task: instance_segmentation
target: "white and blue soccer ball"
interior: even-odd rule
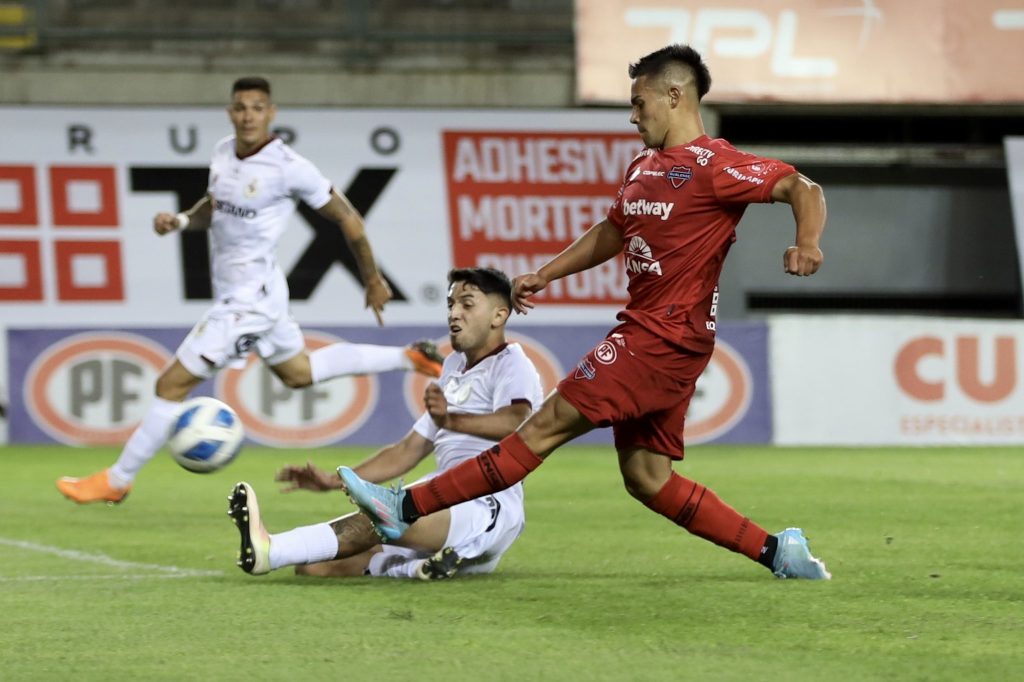
[[[167,445],[172,458],[183,468],[196,473],[208,473],[221,469],[232,461],[240,451],[244,437],[244,429],[236,412],[227,404],[215,398],[202,396],[185,401],[171,428]]]

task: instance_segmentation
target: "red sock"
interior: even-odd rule
[[[431,479],[428,483],[410,488],[409,492],[416,510],[423,516],[457,504],[508,488],[522,480],[544,461],[529,449],[517,433],[512,433],[493,447],[477,456]]]
[[[668,518],[691,533],[732,551],[740,553],[756,561],[760,558],[761,551],[768,535],[764,529],[740,514],[705,486],[680,476],[673,472],[670,478],[657,495],[646,503],[650,509]]]

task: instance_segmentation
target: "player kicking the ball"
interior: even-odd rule
[[[452,353],[445,361],[440,379],[426,388],[425,411],[403,439],[380,450],[355,469],[367,480],[382,482],[403,476],[433,451],[439,471],[447,470],[512,433],[543,400],[538,373],[519,345],[506,343],[505,326],[512,309],[510,281],[498,270],[471,268],[449,272],[448,319]],[[255,493],[249,483],[238,483],[229,497],[229,512],[241,534],[239,564],[247,573],[260,574],[294,564],[299,574],[322,576],[383,576],[401,578],[444,579],[459,573],[490,573],[524,527],[523,491],[520,483],[425,516],[410,524],[402,536],[383,546],[368,517],[357,512],[334,520],[270,535],[264,525]],[[275,478],[290,485],[284,491],[303,489],[315,491],[341,490],[342,482],[338,475],[309,465],[284,467]]]
[[[647,55],[631,66],[631,118],[646,147],[630,165],[608,215],[540,269],[515,279],[513,299],[516,310],[524,313],[534,306],[529,298],[555,280],[592,268],[622,253],[628,275],[629,300],[617,326],[559,384],[537,412],[496,446],[418,486],[394,491],[362,480],[355,470],[340,469],[347,490],[385,538],[401,538],[410,524],[451,506],[516,485],[559,446],[599,426],[611,426],[626,490],[644,505],[697,536],[745,556],[784,578],[829,579],[824,564],[812,556],[800,528],[772,534],[735,510],[706,487],[673,471],[672,461],[683,459],[682,424],[697,381],[712,356],[718,299],[717,284],[726,254],[736,237],[735,228],[749,203],[781,201],[791,205],[796,225],[795,243],[784,252],[784,271],[799,276],[815,274],[824,258],[818,244],[825,225],[825,204],[822,189],[786,163],[737,151],[727,141],[706,136],[697,105],[710,88],[710,73],[698,53],[688,46],[672,45]]]
[[[316,167],[269,132],[276,112],[266,79],[253,77],[238,79],[232,86],[232,101],[226,110],[236,133],[216,143],[211,164],[207,194],[186,213],[158,213],[153,226],[159,236],[179,230],[210,230],[214,303],[176,351],[175,359],[156,381],[156,395],[138,428],[132,434],[114,465],[85,478],[60,478],[55,485],[64,496],[79,503],[124,501],[139,471],[163,445],[182,402],[197,385],[226,366],[242,367],[248,354],[254,350],[287,387],[300,388],[341,376],[413,369],[437,377],[443,361],[430,342],[419,342],[404,348],[338,342],[307,354],[302,332],[288,312],[289,291],[285,277],[275,258],[275,249],[300,199],[339,227],[354,254],[365,289],[365,305],[373,310],[379,324],[383,324],[381,313],[392,292],[376,266],[361,216]]]

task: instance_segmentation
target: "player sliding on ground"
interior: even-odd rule
[[[719,276],[743,211],[749,203],[781,201],[791,205],[796,225],[795,244],[785,250],[783,262],[786,273],[803,277],[817,272],[823,258],[819,245],[826,213],[822,189],[786,163],[737,151],[728,142],[706,136],[697,105],[710,87],[710,74],[700,55],[687,46],[672,45],[647,55],[628,68],[632,80],[630,121],[637,127],[646,148],[631,164],[608,215],[536,272],[516,277],[512,299],[517,312],[525,313],[534,305],[529,299],[553,281],[596,266],[623,252],[628,278],[629,302],[618,318],[621,322],[567,375],[535,414],[496,446],[418,486],[390,490],[361,479],[355,471],[342,466],[338,471],[350,496],[373,521],[380,534],[390,542],[401,539],[414,522],[459,503],[516,485],[561,445],[597,427],[611,426],[626,491],[652,510],[698,536],[761,563],[780,578],[830,579],[824,564],[811,555],[801,529],[791,528],[773,535],[737,511],[704,486],[673,472],[672,461],[683,459],[683,421],[697,381],[713,354]]]
[[[127,496],[139,471],[163,445],[182,402],[196,386],[225,366],[241,367],[252,350],[289,388],[300,388],[341,376],[413,369],[437,377],[443,360],[430,342],[418,342],[404,348],[338,342],[307,354],[302,331],[289,313],[288,283],[275,258],[275,249],[300,199],[339,227],[355,257],[365,289],[365,305],[373,310],[379,324],[383,324],[381,312],[393,293],[377,268],[361,216],[320,171],[269,131],[277,109],[271,101],[269,83],[263,78],[242,78],[233,83],[231,104],[226,108],[235,133],[217,143],[211,163],[207,195],[183,214],[158,213],[153,226],[159,236],[182,230],[210,230],[214,304],[177,349],[175,359],[156,381],[156,395],[138,428],[133,432],[113,466],[84,478],[63,477],[55,483],[61,494],[78,503],[104,502],[119,503]]]
[[[445,360],[440,380],[426,388],[424,413],[401,441],[385,447],[356,468],[362,477],[374,481],[388,481],[409,472],[433,450],[439,471],[447,470],[513,432],[543,399],[538,373],[519,345],[506,343],[505,325],[512,309],[510,281],[497,270],[471,268],[449,272],[448,319],[451,345],[455,351]],[[238,483],[229,497],[229,512],[241,534],[239,565],[248,573],[263,574],[283,566],[296,565],[296,573],[321,576],[380,576],[431,579],[451,578],[455,573],[491,573],[524,527],[523,492],[521,484],[421,517],[409,526],[402,538],[382,546],[367,516],[357,512],[331,521],[271,535],[265,529],[255,493],[249,483]],[[275,479],[290,484],[286,491],[300,489],[323,491],[342,488],[338,476],[309,465],[282,468]]]

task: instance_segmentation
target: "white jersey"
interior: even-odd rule
[[[275,259],[276,246],[300,200],[318,210],[330,200],[331,183],[313,164],[276,137],[250,156],[239,158],[235,150],[235,136],[228,136],[216,144],[210,167],[208,190],[214,201],[211,228],[211,261],[214,297],[219,300],[230,298],[243,302],[255,300],[272,278],[284,280]]]
[[[488,414],[519,401],[527,401],[536,412],[543,399],[540,379],[535,367],[527,357],[519,344],[511,343],[466,370],[467,358],[462,352],[453,352],[446,357],[438,383],[443,389],[451,413]],[[494,445],[496,441],[445,429],[439,429],[428,413],[424,413],[414,425],[414,430],[434,443],[434,453],[439,471],[446,470],[465,460],[472,458]]]
[[[453,352],[446,358],[440,379],[451,413],[488,414],[520,401],[528,401],[535,412],[542,402],[542,388],[536,369],[518,344],[508,344],[468,369],[464,353]],[[494,571],[502,557],[525,528],[522,482],[503,491],[458,504],[450,508],[450,524],[445,546],[450,547],[464,560],[459,570],[460,574],[487,573]],[[420,480],[425,480],[468,459],[493,446],[495,441],[438,428],[426,412],[414,425],[414,431],[433,442],[438,471]],[[421,564],[431,553],[385,544],[382,550],[371,557],[367,570],[368,575],[401,578],[415,578]]]

